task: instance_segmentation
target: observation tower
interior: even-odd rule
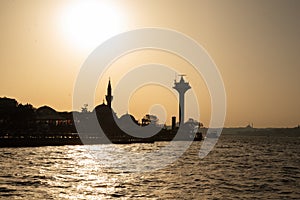
[[[186,75],[178,75],[181,76],[179,83],[178,81],[177,83],[175,78],[174,83],[174,87],[173,87],[179,94],[179,124],[184,123],[184,108],[185,104],[184,99],[185,92],[191,88],[189,84],[189,82],[185,82],[184,78],[182,77]]]

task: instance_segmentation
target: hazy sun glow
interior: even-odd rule
[[[299,57],[300,47],[299,33],[300,1],[212,1],[182,1],[166,0],[162,1],[104,0],[89,0],[39,1],[35,0],[15,1],[1,0],[0,5],[0,23],[1,27],[0,40],[0,96],[14,98],[21,104],[31,103],[36,108],[47,105],[58,111],[71,111],[74,83],[83,63],[94,49],[105,40],[120,33],[145,27],[158,27],[175,30],[187,35],[205,48],[217,65],[224,81],[227,98],[226,127],[244,126],[253,122],[255,127],[296,127],[300,122],[300,96],[299,87],[300,61]],[[82,104],[78,105],[78,111],[84,103],[88,103],[90,111],[105,98],[107,82],[111,76],[114,98],[114,108],[119,116],[128,112],[140,120],[151,109],[151,105],[159,103],[165,107],[167,115],[166,120],[170,124],[172,115],[178,116],[177,94],[171,96],[154,98],[158,88],[149,88],[149,92],[139,90],[134,94],[128,109],[121,107],[117,99],[121,102],[124,97],[116,98],[116,90],[119,80],[135,67],[149,63],[163,64],[181,73],[187,74],[186,78],[197,95],[201,120],[205,126],[209,125],[212,110],[210,96],[204,81],[195,73],[191,64],[170,54],[145,49],[116,59],[99,80],[94,101],[88,102],[83,97]],[[170,73],[170,79],[165,78],[169,90],[173,92],[174,73]],[[143,76],[133,77],[132,82],[139,78],[157,76],[149,73]],[[187,104],[186,109],[195,110],[191,104]],[[186,95],[186,99],[190,98],[191,89]],[[142,94],[148,94],[147,99]],[[159,76],[165,75],[159,72]]]
[[[119,10],[111,4],[97,1],[81,1],[72,4],[67,7],[62,16],[62,28],[65,38],[71,43],[73,47],[79,48],[83,50],[89,50],[93,49],[103,42],[121,31],[124,24],[122,20],[121,14]]]

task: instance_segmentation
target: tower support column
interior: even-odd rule
[[[185,105],[185,102],[184,93],[182,94],[181,92],[179,95],[179,121],[180,125],[182,123],[184,123]]]

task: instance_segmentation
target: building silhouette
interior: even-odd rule
[[[184,75],[180,75],[181,77],[179,82],[176,82],[176,78],[174,81],[174,87],[173,87],[179,94],[179,124],[184,123],[184,114],[185,110],[184,109],[185,103],[184,98],[185,92],[191,88],[189,84],[189,82],[185,82],[183,78]]]

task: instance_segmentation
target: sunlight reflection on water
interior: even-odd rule
[[[226,136],[221,137],[215,149],[204,159],[199,159],[198,154],[201,142],[194,142],[187,152],[178,160],[171,165],[158,171],[134,173],[126,170],[121,163],[119,167],[118,159],[121,155],[116,153],[102,158],[113,161],[113,168],[103,164],[94,158],[84,146],[70,146],[27,148],[1,148],[0,164],[1,168],[0,177],[0,199],[109,199],[118,197],[122,199],[212,199],[216,198],[225,199],[251,199],[255,198],[266,199],[300,199],[300,161],[299,156],[300,144],[299,137],[273,137],[263,136],[259,137],[247,136]],[[147,152],[159,149],[165,143],[155,143],[151,144],[140,144],[118,145],[119,148],[135,152]],[[95,145],[90,147],[98,149],[105,148],[110,148],[114,145]],[[157,163],[161,162],[165,158],[158,158]]]

